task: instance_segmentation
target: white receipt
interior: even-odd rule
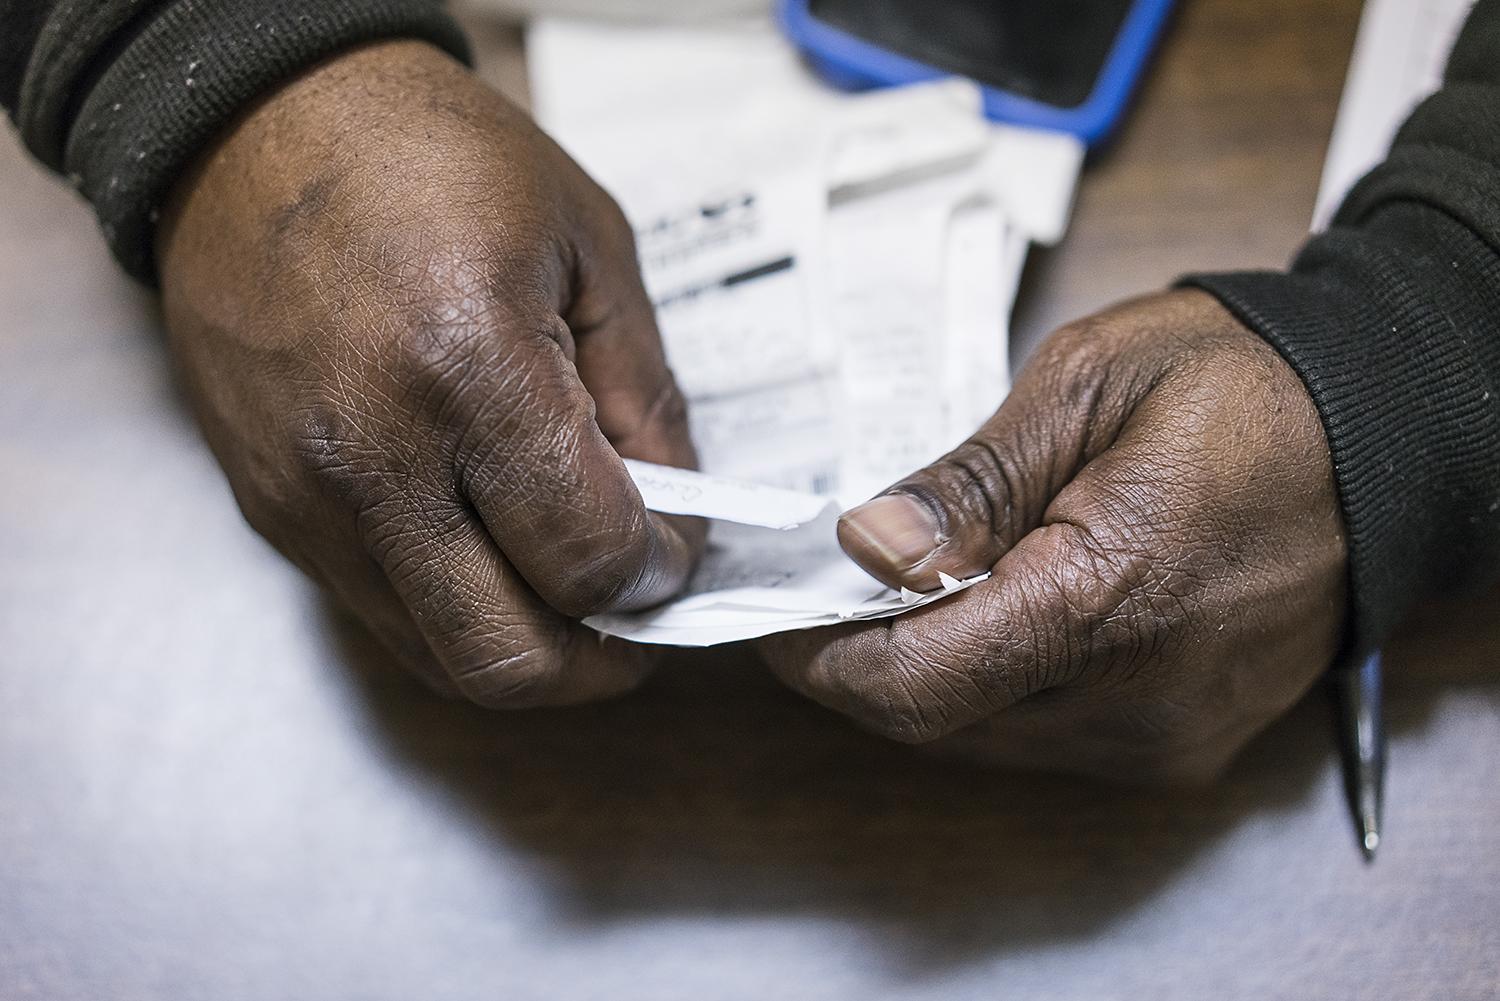
[[[670,365],[685,396],[700,467],[714,474],[856,501],[941,456],[972,433],[997,407],[1009,389],[1007,321],[1028,244],[1056,241],[1065,226],[1083,148],[1074,137],[986,122],[977,86],[956,78],[852,95],[821,84],[768,20],[706,27],[648,27],[543,19],[528,30],[528,63],[538,121],[617,199],[634,228],[642,271]]]
[[[829,498],[629,459],[624,459],[625,464],[648,509],[664,513],[696,516],[769,529],[790,530],[815,519],[825,508],[836,505]]]
[[[584,619],[585,624],[602,633],[645,643],[684,646],[709,646],[787,631],[898,615],[956,593],[986,578],[987,574],[961,581],[943,574],[941,589],[925,594],[890,589],[868,575],[843,553],[836,540],[837,505],[825,497],[765,487],[626,459],[629,470],[650,510],[714,518],[704,558],[681,598],[645,612],[597,615]]]

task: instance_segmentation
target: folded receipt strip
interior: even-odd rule
[[[836,541],[837,503],[828,498],[625,459],[625,463],[649,510],[708,518],[712,522],[705,556],[682,596],[662,606],[639,613],[595,615],[584,620],[593,630],[639,642],[683,646],[708,646],[786,631],[897,615],[951,595],[987,578],[987,574],[960,581],[942,574],[943,589],[924,594],[892,590],[873,579],[844,554]]]

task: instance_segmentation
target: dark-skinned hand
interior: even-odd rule
[[[1246,741],[1297,700],[1332,659],[1340,640],[1345,606],[1345,545],[1325,435],[1305,387],[1281,357],[1203,292],[1184,290],[1133,301],[1058,330],[1038,349],[1000,410],[963,446],[843,516],[839,538],[852,558],[889,586],[931,591],[941,570],[960,579],[990,570],[991,578],[952,598],[893,620],[770,637],[760,649],[790,686],[888,736],[1006,767],[1073,772],[1133,784],[1198,782],[1216,776]]]
[[[619,456],[692,467],[684,404],[668,370],[636,263],[632,233],[612,200],[518,110],[435,47],[405,40],[363,46],[313,67],[238,118],[178,183],[163,217],[157,247],[171,345],[195,412],[249,522],[276,547],[342,599],[413,670],[436,687],[494,707],[557,704],[610,695],[635,685],[650,668],[650,651],[598,636],[575,621],[588,613],[650,606],[681,587],[702,544],[702,523],[647,514]]]

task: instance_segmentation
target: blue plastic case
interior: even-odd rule
[[[1062,108],[993,87],[981,85],[985,115],[992,120],[1074,134],[1091,148],[1106,139],[1118,122],[1170,12],[1174,0],[1136,0],[1130,6],[1087,98],[1076,107]],[[854,90],[914,83],[953,75],[872,43],[819,20],[809,13],[809,0],[778,0],[776,11],[779,24],[790,41],[800,49],[819,74],[837,87]]]

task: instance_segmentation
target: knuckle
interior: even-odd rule
[[[450,438],[458,487],[469,497],[493,489],[541,493],[544,506],[566,505],[584,486],[575,460],[585,446],[584,435],[596,434],[594,401],[563,366],[540,362],[536,352],[518,348],[493,360],[475,363],[484,369],[482,376],[463,375],[423,393],[423,404],[442,435]]]
[[[401,414],[416,416],[435,427],[452,429],[461,434],[498,422],[501,433],[518,434],[527,408],[540,405],[550,410],[561,401],[566,409],[581,407],[566,391],[563,362],[572,349],[569,329],[553,311],[524,305],[531,295],[522,295],[508,307],[501,308],[493,295],[466,294],[439,297],[394,319],[395,329],[378,358],[377,370],[389,372],[387,392]]]
[[[405,500],[374,504],[356,513],[354,520],[361,546],[400,594],[420,597],[420,605],[444,632],[456,634],[473,627],[478,620],[478,602],[440,568],[451,566],[465,555],[462,537],[462,514],[454,510],[445,514],[419,506],[408,506]]]
[[[360,473],[371,450],[358,440],[353,429],[356,422],[350,420],[342,407],[331,401],[320,400],[304,406],[296,418],[290,444],[290,458],[297,471],[324,491],[344,502],[358,502],[366,485],[366,479]]]
[[[1171,351],[1112,311],[1077,320],[1059,329],[1042,344],[1035,359],[1022,374],[1030,391],[1027,398],[1046,400],[1045,407],[1032,407],[1034,421],[1056,420],[1056,415],[1066,415],[1090,431],[1082,446],[1085,453],[1094,455],[1117,431],[1122,420],[1158,381]]]
[[[493,370],[497,353],[496,346],[487,346],[481,332],[483,319],[474,307],[469,315],[449,315],[441,318],[419,315],[402,324],[388,349],[389,357],[385,363],[394,376],[392,394],[402,404],[402,409],[440,425],[448,422],[469,396],[474,383],[487,368]]]
[[[1076,394],[1089,392],[1097,385],[1099,372],[1112,364],[1119,332],[1108,314],[1095,314],[1074,321],[1060,328],[1041,347],[1040,367],[1048,373],[1055,386],[1070,388]]]

